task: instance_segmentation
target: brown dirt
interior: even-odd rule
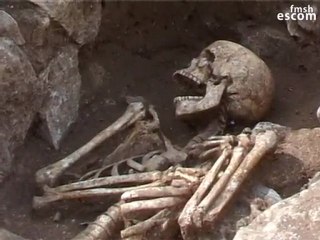
[[[77,209],[61,210],[63,217],[59,223],[55,223],[52,219],[54,212],[36,213],[31,211],[32,197],[35,193],[34,174],[36,170],[63,157],[83,144],[117,118],[126,108],[121,97],[125,95],[140,95],[156,106],[160,116],[163,130],[173,142],[182,144],[195,132],[184,124],[174,119],[172,100],[176,92],[176,87],[171,80],[171,75],[175,69],[185,65],[204,47],[215,40],[224,39],[239,41],[239,37],[232,29],[233,23],[250,18],[247,14],[239,14],[239,10],[251,7],[249,2],[240,6],[236,3],[226,3],[219,6],[216,19],[219,24],[212,29],[210,23],[210,11],[214,13],[218,3],[207,6],[183,3],[122,3],[106,4],[100,35],[95,43],[82,49],[80,56],[80,67],[83,79],[82,103],[79,118],[64,141],[60,150],[56,151],[31,131],[23,146],[17,149],[13,173],[1,189],[0,196],[0,226],[31,239],[69,239],[83,228],[78,223],[92,220],[98,214],[96,210],[92,211],[93,205],[78,204]],[[289,53],[286,62],[274,55],[265,60],[270,67],[277,81],[275,102],[267,120],[295,128],[318,126],[315,113],[320,102],[319,87],[319,54],[315,47],[302,48],[296,45],[293,52]],[[95,62],[104,68],[105,76],[101,79],[89,72],[90,66]],[[224,14],[233,15],[232,20],[223,18]],[[280,25],[273,17],[270,24]],[[280,31],[287,31],[281,24]],[[206,11],[204,19],[200,11]],[[287,49],[281,49],[286,56]],[[269,8],[273,3],[265,3]],[[258,25],[261,21],[257,16]]]

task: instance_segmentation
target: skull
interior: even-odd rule
[[[198,58],[193,59],[189,67],[178,71],[174,73],[173,79],[177,81],[184,86],[189,86],[197,96],[184,96],[175,98],[176,116],[179,117],[192,116],[198,113],[218,108],[222,102],[225,104],[228,117],[238,120],[250,121],[258,121],[263,117],[269,109],[274,95],[274,83],[271,72],[266,64],[257,56],[253,52],[238,44],[229,41],[219,40],[206,47],[200,54]]]

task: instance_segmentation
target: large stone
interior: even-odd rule
[[[320,34],[319,35],[320,27],[319,12],[319,8],[320,4],[316,2],[313,2],[313,4],[308,6],[311,7],[314,15],[314,19],[312,18],[313,16],[309,15],[308,18],[300,20],[294,20],[290,19],[286,20],[287,29],[290,35],[290,36],[295,37],[300,41],[305,44],[309,44],[311,43],[315,44],[319,40]],[[291,13],[289,8],[284,9],[284,13],[289,14]],[[307,6],[308,5],[304,4],[303,6]]]
[[[101,18],[101,0],[81,1],[76,1],[62,0],[58,1],[44,0],[28,0],[39,6],[47,12],[50,17],[61,24],[72,38],[79,44],[84,44],[90,41],[94,40],[99,30]]]
[[[6,12],[2,10],[0,10],[0,36],[3,37],[7,37],[11,39],[18,45],[22,45],[26,42],[25,41],[21,33],[18,25],[14,18]]]
[[[2,176],[10,166],[11,157],[10,153],[17,144],[22,143],[33,120],[35,114],[40,106],[42,98],[43,86],[38,80],[30,62],[24,52],[11,39],[0,37],[0,107],[0,159],[1,159],[0,171]]]
[[[26,240],[26,239],[19,236],[6,230],[2,228],[0,228],[0,239],[3,240]]]
[[[51,20],[47,13],[39,7],[33,4],[26,2],[22,3],[18,6],[7,10],[15,19],[18,23],[20,27],[21,32],[26,42],[23,49],[28,57],[34,68],[37,74],[44,70],[52,59],[56,54],[56,50],[70,43],[71,41],[67,35],[64,29],[57,23]]]
[[[261,214],[250,224],[246,227],[241,228],[237,233],[233,240],[268,240],[272,239],[287,240],[301,240],[305,239],[312,240],[319,240],[320,224],[320,181],[316,181],[307,189],[293,196],[274,205]]]
[[[314,128],[312,129],[307,129],[291,130],[287,131],[283,140],[278,146],[273,156],[262,161],[262,165],[258,174],[260,179],[263,179],[263,181],[266,185],[279,190],[284,193],[290,193],[297,190],[297,188],[301,187],[309,178],[313,177],[316,172],[320,171],[320,164],[319,160],[320,152],[320,145],[318,139],[320,139],[320,128]]]
[[[51,61],[46,69],[41,73],[39,77],[41,81],[47,84],[48,88],[47,98],[44,101],[40,114],[42,121],[42,131],[46,137],[53,145],[58,150],[61,139],[62,140],[70,126],[76,119],[78,115],[79,101],[80,97],[81,77],[78,68],[78,50],[76,46],[70,45],[60,49],[56,57]]]

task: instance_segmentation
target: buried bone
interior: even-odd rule
[[[131,125],[145,116],[145,112],[146,110],[144,104],[140,102],[130,103],[125,113],[115,122],[110,126],[103,130],[86,144],[72,153],[68,156],[61,160],[53,164],[39,170],[36,174],[36,182],[41,185],[49,184],[49,186],[53,186],[61,175],[68,169],[81,159],[84,156],[98,146],[107,139],[127,127]]]
[[[240,188],[241,185],[249,175],[257,164],[266,154],[274,150],[277,145],[279,139],[278,138],[275,132],[271,131],[266,131],[265,133],[261,133],[257,135],[255,140],[255,144],[251,151],[247,154],[245,158],[230,180],[226,188],[219,197],[214,205],[214,207],[209,210],[203,220],[205,222],[211,224],[216,221],[216,220],[226,206],[231,200],[235,194]]]
[[[195,151],[194,160],[208,161],[200,164],[196,163],[194,168],[186,168],[172,167],[165,171],[150,172],[148,176],[143,173],[100,178],[100,172],[113,164],[111,172],[115,175],[122,174],[118,167],[120,162],[106,161],[104,166],[92,175],[93,179],[51,188],[44,188],[45,195],[34,199],[35,207],[41,207],[63,199],[83,198],[108,195],[112,194],[121,195],[121,202],[117,211],[126,229],[136,226],[131,233],[125,236],[129,239],[139,239],[155,226],[164,234],[170,226],[180,227],[183,239],[194,239],[199,228],[203,227],[204,223],[211,225],[215,223],[215,217],[220,215],[222,211],[251,171],[266,151],[270,150],[270,145],[258,143],[270,137],[267,133],[261,133],[265,139],[258,134],[250,139],[244,134],[237,136],[213,137],[202,144],[194,145],[192,140],[189,146]],[[192,82],[200,95],[175,98],[176,116],[181,117],[206,113],[213,109],[232,118],[253,121],[259,120],[269,108],[273,93],[273,82],[271,74],[265,63],[250,51],[237,44],[226,41],[217,41],[202,51],[199,58],[194,60],[189,68],[175,73],[174,78],[180,82]],[[166,150],[148,154],[140,161],[136,158],[131,157],[124,160],[131,169],[128,173],[136,171],[155,170],[161,169],[164,163],[175,164],[184,163],[190,153],[188,147],[181,150],[175,148],[165,136],[161,134]],[[83,155],[68,157],[59,164],[51,166],[55,171],[52,177],[45,177],[51,174],[49,166],[42,174],[46,180],[41,182],[52,186],[63,172],[95,147],[90,144],[89,150],[80,151]],[[103,138],[104,140],[146,116],[146,110],[142,108],[134,114],[127,111],[120,124]],[[167,210],[174,215],[164,219],[150,218],[155,211]],[[111,232],[91,239],[110,239]],[[201,142],[213,133],[209,132],[200,138]],[[143,220],[142,212],[146,212],[148,219]],[[121,152],[124,148],[119,146],[117,150]],[[93,232],[98,229],[93,227]],[[99,234],[103,228],[99,228]],[[142,229],[139,233],[139,225]],[[218,158],[215,163],[211,162]],[[148,112],[153,115],[152,111]]]
[[[226,206],[234,196],[239,189],[244,180],[246,179],[256,165],[267,152],[274,150],[278,140],[276,133],[272,131],[265,131],[267,132],[257,134],[252,140],[254,144],[253,148],[249,151],[251,145],[245,134],[240,134],[238,137],[239,145],[233,148],[233,153],[228,166],[219,179],[214,183],[216,177],[218,172],[215,169],[220,165],[223,158],[227,160],[230,154],[230,149],[229,151],[229,155],[226,155],[227,147],[225,149],[220,157],[213,166],[204,179],[193,196],[188,201],[179,217],[179,223],[182,235],[185,240],[191,239],[195,239],[195,235],[205,224],[210,226],[214,225],[217,219],[222,213]],[[215,174],[211,173],[214,168]],[[204,143],[204,145],[208,145],[208,143]]]

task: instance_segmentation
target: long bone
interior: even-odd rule
[[[197,187],[200,177],[205,174],[205,170],[200,169],[178,168],[171,168],[163,172],[158,171],[124,175],[100,178],[83,181],[60,186],[54,188],[44,187],[44,191],[45,195],[40,197],[36,195],[33,199],[33,208],[36,209],[46,207],[51,204],[58,201],[72,199],[83,199],[119,195],[128,192],[130,200],[130,194],[137,195],[144,194],[143,191],[133,192],[130,190],[146,189],[150,189],[149,193],[154,193],[155,195],[182,196],[188,196],[191,186],[196,185]],[[156,190],[152,187],[157,187],[169,185],[176,179],[184,180],[183,185],[178,187],[166,187]]]
[[[144,200],[135,201],[127,203],[124,203],[120,205],[122,216],[128,219],[136,219],[136,216],[140,216],[142,214],[140,213],[149,212],[156,212],[166,208],[171,208],[179,206],[179,205],[183,205],[187,200],[187,198],[183,197],[162,197],[164,198],[159,198]]]
[[[259,162],[266,154],[275,149],[278,142],[278,138],[277,134],[273,131],[267,131],[263,133],[259,133],[255,136],[254,145],[250,152],[246,156],[245,158],[231,178],[226,187],[224,191],[218,197],[215,202],[210,202],[211,207],[207,207],[208,211],[202,220],[206,224],[212,225],[217,219],[226,206],[232,199],[236,193],[240,188],[241,185]]]
[[[122,231],[121,230],[121,235],[122,239],[140,239],[138,240],[145,239],[149,239],[154,236],[156,239],[172,239],[176,231],[172,231],[174,227],[177,231],[177,219],[181,209],[164,209],[159,212],[153,216],[147,219],[132,226],[129,226]]]
[[[61,175],[68,169],[76,163],[83,157],[109,138],[120,131],[130,126],[139,120],[146,116],[146,109],[144,103],[140,102],[134,102],[129,104],[125,113],[116,121],[108,127],[99,133],[92,139],[87,143],[66,157],[59,161],[55,163],[45,167],[37,171],[36,176],[36,182],[41,185],[46,185],[53,186]]]
[[[167,217],[171,215],[172,214],[170,210],[166,209],[164,209],[162,210],[150,218],[146,220],[135,225],[129,227],[121,231],[121,237],[124,238],[128,238],[132,236],[142,235],[153,227],[159,225],[165,221]]]
[[[169,182],[177,178],[184,179],[190,182],[195,181],[206,173],[206,169],[176,167],[178,168],[170,168],[165,171],[155,171],[149,172],[124,175],[104,177],[82,181],[77,182],[59,186],[54,188],[44,188],[44,192],[47,189],[52,192],[66,192],[78,190],[97,188],[105,187],[123,184],[129,184],[133,185],[150,183],[151,182],[160,181],[164,183]]]
[[[193,227],[192,219],[192,215],[197,206],[203,198],[208,191],[209,189],[212,185],[214,180],[215,180],[223,165],[227,160],[231,153],[230,147],[226,147],[223,151],[221,155],[206,175],[205,177],[196,191],[186,204],[179,217],[178,222],[181,228],[181,232],[184,239],[187,240],[194,235],[190,232],[192,232],[192,225]]]
[[[204,199],[200,203],[193,214],[193,222],[195,223],[196,227],[201,228],[201,220],[208,209],[218,196],[222,192],[223,192],[230,179],[234,174],[244,159],[245,155],[248,151],[251,144],[250,140],[246,134],[240,134],[238,137],[239,141],[237,146],[233,148],[232,156],[228,165],[220,179],[216,182]]]
[[[122,203],[118,202],[120,203],[115,204],[109,208],[106,212],[102,214],[93,222],[89,224],[87,228],[71,239],[73,240],[90,240],[105,239],[109,239],[114,235],[121,229],[123,225],[123,221],[120,210],[120,204]]]
[[[163,184],[160,182],[154,182],[148,184],[140,185],[132,187],[110,188],[99,188],[80,190],[65,192],[58,192],[54,193],[54,192],[40,197],[36,196],[33,199],[33,209],[38,209],[46,207],[55,202],[64,200],[81,199],[92,198],[112,196],[118,196],[128,191],[134,190],[142,188],[146,188],[160,186]]]

